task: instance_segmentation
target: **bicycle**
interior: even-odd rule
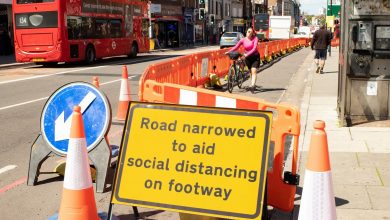
[[[231,53],[227,53],[227,54],[232,61],[233,59],[233,62],[229,68],[228,74],[227,87],[229,92],[232,93],[234,85],[234,82],[236,82],[239,89],[240,88],[241,90],[242,86],[243,82],[244,82],[246,73],[250,72],[246,70],[245,69],[246,65],[244,60],[243,55],[237,52],[229,52]]]

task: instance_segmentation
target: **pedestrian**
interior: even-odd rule
[[[255,33],[251,27],[249,28],[248,28],[246,33],[246,37],[241,39],[234,47],[230,49],[227,53],[235,51],[242,45],[244,46],[245,52],[243,56],[245,57],[245,62],[248,68],[250,68],[251,76],[251,83],[249,89],[253,94],[256,88],[256,78],[257,70],[260,66],[260,54],[258,50],[257,51],[258,39]]]
[[[158,48],[158,49],[162,49],[161,45],[160,45],[158,37],[157,36],[154,40],[155,42],[155,49]]]
[[[316,73],[323,73],[323,70],[327,56],[327,52],[328,46],[329,46],[331,41],[331,37],[330,33],[327,29],[326,31],[325,25],[321,25],[319,29],[314,33],[311,43],[311,49],[316,51],[315,52],[314,61],[315,62],[317,66]]]

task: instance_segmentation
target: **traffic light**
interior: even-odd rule
[[[199,0],[199,4],[205,4],[205,0]]]
[[[204,20],[205,18],[205,8],[199,8],[199,20]]]
[[[210,14],[209,17],[209,22],[210,24],[214,24],[215,20],[215,18],[214,14]]]

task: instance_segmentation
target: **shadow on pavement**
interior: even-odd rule
[[[151,216],[164,212],[163,210],[153,210],[155,211],[150,211],[142,212],[138,213],[140,214],[140,218],[137,218],[139,219],[150,220],[155,218],[149,218],[147,217]],[[136,216],[133,214],[129,214],[125,215],[121,215],[117,216],[120,220],[131,220],[129,219],[133,220],[137,219]]]
[[[256,86],[255,91],[254,89],[254,94],[259,93],[273,91],[287,90],[284,88],[264,88],[260,86]],[[249,88],[248,89],[249,91]]]
[[[58,176],[56,176],[42,180],[38,180],[36,184],[34,185],[41,185],[49,183],[63,181],[64,179],[64,177],[62,176],[56,175]],[[46,174],[43,172],[39,173],[42,174]],[[51,172],[54,173],[56,172]]]

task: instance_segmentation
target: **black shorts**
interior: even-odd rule
[[[254,53],[256,54],[253,54],[245,58],[245,61],[248,68],[259,68],[260,66],[260,54],[258,53]]]
[[[316,49],[315,52],[315,57],[313,58],[317,59],[326,60],[327,56],[327,49]]]

